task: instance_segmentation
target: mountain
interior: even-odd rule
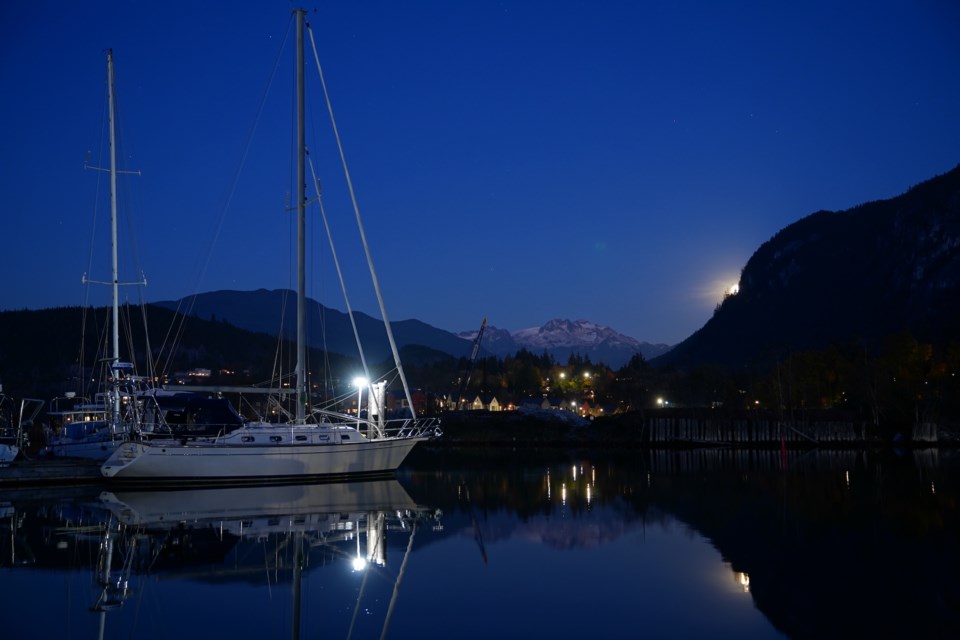
[[[537,354],[547,352],[557,361],[563,363],[573,354],[588,356],[593,362],[602,362],[613,368],[620,368],[639,352],[648,360],[664,353],[671,348],[667,345],[642,342],[619,333],[609,327],[595,324],[586,320],[553,319],[540,327],[525,329],[514,332],[489,326],[485,329],[480,348],[487,353],[499,356],[511,355],[522,348]],[[461,338],[473,341],[478,331],[458,333]]]
[[[541,327],[512,333],[487,325],[481,344],[482,353],[499,356],[512,355],[522,348],[538,353],[547,351],[559,362],[565,362],[572,353],[587,356],[617,369],[638,353],[649,359],[667,351],[670,346],[641,342],[618,333],[608,327],[586,321],[552,320]],[[154,305],[209,320],[225,321],[241,329],[275,335],[281,332],[292,340],[296,331],[296,295],[292,290],[260,290],[253,291],[224,290],[200,294],[179,300],[155,302]],[[347,355],[357,354],[349,315],[326,307],[309,298],[307,340],[309,346]],[[391,322],[398,348],[418,344],[456,357],[470,356],[477,331],[456,334],[436,328],[417,320]],[[367,356],[376,362],[390,358],[390,349],[382,321],[366,314],[355,312],[356,323]]]
[[[0,339],[0,380],[9,392],[19,397],[52,398],[71,391],[90,398],[99,390],[97,386],[109,347],[109,324],[112,314],[110,307],[59,307],[39,310],[0,311],[0,336],[15,336],[15,339]],[[272,378],[278,359],[277,336],[242,329],[227,323],[193,317],[186,327],[172,310],[149,304],[140,309],[126,305],[121,309],[121,360],[135,363],[141,373],[147,373],[150,361],[159,373],[171,375],[197,367],[213,371],[212,384],[246,385],[259,384]],[[349,358],[335,354],[321,355],[316,351],[307,355],[314,362],[323,362],[334,371],[355,370],[356,366]],[[171,331],[177,328],[176,347],[172,350]],[[224,377],[221,371],[233,371]],[[147,357],[148,344],[151,356]]]
[[[151,303],[158,306],[201,318],[228,322],[237,328],[274,335],[280,334],[294,340],[296,334],[296,293],[289,290],[272,290],[260,289],[255,291],[241,291],[225,290],[199,294],[179,300]],[[357,354],[356,343],[348,314],[324,306],[308,297],[307,304],[307,344],[312,347],[352,356]],[[471,343],[449,332],[435,328],[418,320],[391,321],[398,348],[410,345],[422,345],[457,357],[470,355],[472,347]],[[354,315],[366,357],[375,363],[392,357],[383,321],[356,311]]]
[[[728,368],[752,365],[769,366],[789,352],[820,349],[833,345],[855,345],[870,352],[878,349],[886,338],[908,332],[916,339],[941,345],[960,340],[960,164],[952,170],[916,186],[896,198],[863,204],[843,212],[818,211],[787,227],[757,249],[742,271],[738,292],[727,297],[703,327],[666,354],[650,362],[657,366],[691,367],[712,362]]]

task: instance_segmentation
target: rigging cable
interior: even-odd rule
[[[86,336],[89,313],[90,295],[91,287],[84,277],[81,308],[81,328],[80,345],[78,357],[78,379],[79,385],[78,392],[82,395],[86,395],[86,389],[87,381],[84,373],[86,353]],[[90,239],[86,273],[92,273],[93,258],[95,251],[95,244],[101,187],[101,179],[100,172],[97,172],[97,176],[94,200]],[[105,80],[103,92],[103,108],[101,112],[101,123],[99,139],[99,154],[96,166],[103,166],[103,139],[106,133],[108,119],[107,110],[109,88],[107,79]],[[94,361],[98,360],[95,353]],[[94,313],[93,320],[97,318]]]
[[[310,158],[309,165],[313,180],[316,189],[318,206],[327,235],[332,257],[343,294],[346,309],[353,331],[365,377],[370,380],[369,371],[352,308],[347,291],[340,262],[334,244],[332,233],[320,193],[319,183],[312,160]]]
[[[182,300],[175,311],[182,316],[171,338],[169,330],[161,348],[161,352],[166,348],[168,339],[170,342],[169,351],[167,356],[168,362],[172,361],[173,353],[182,338],[186,318],[192,311],[201,282],[204,278],[213,254],[212,249],[216,244],[224,225],[225,219],[240,181],[240,175],[249,155],[252,144],[252,140],[262,116],[268,95],[277,73],[281,59],[281,54],[289,39],[293,18],[291,17],[290,23],[278,51],[273,68],[263,92],[257,110],[246,139],[243,151],[228,192],[226,200],[221,210],[208,252],[195,282],[187,309],[181,312]]]
[[[359,231],[380,309],[393,356],[403,387],[412,418],[416,419],[416,413],[389,320],[363,226],[356,196],[346,161],[345,155],[333,112],[332,105],[326,85],[312,30],[308,22],[307,28],[317,69],[339,154]]]

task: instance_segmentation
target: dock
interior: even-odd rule
[[[70,485],[102,483],[104,479],[100,471],[101,462],[79,459],[50,459],[30,460],[18,459],[7,465],[0,467],[0,490],[30,486]]]

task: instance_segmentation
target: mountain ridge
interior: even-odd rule
[[[617,332],[608,326],[597,324],[587,320],[551,319],[541,326],[513,331],[498,328],[491,325],[486,327],[481,344],[483,351],[499,356],[506,356],[523,349],[536,353],[547,351],[559,362],[564,362],[572,355],[587,356],[617,369],[639,353],[648,360],[669,351],[670,345],[644,342]],[[457,333],[466,340],[474,340],[478,331]]]
[[[919,184],[893,198],[868,202],[840,212],[819,210],[783,228],[756,250],[742,270],[738,293],[726,297],[705,325],[665,354],[652,361],[655,366],[692,367],[709,363],[729,368],[765,363],[768,367],[791,352],[820,349],[836,345],[853,346],[869,354],[879,349],[882,342],[899,333],[941,345],[960,339],[960,164],[951,170]]]
[[[640,352],[647,359],[665,352],[670,346],[642,342],[619,333],[608,327],[585,320],[573,321],[554,318],[540,327],[512,332],[487,325],[480,346],[480,353],[500,357],[511,355],[522,349],[549,352],[556,360],[565,362],[574,353],[618,369]],[[296,293],[287,289],[259,289],[254,291],[222,290],[202,293],[176,300],[153,302],[157,306],[202,318],[224,320],[242,329],[275,335],[296,336]],[[315,300],[308,298],[308,319],[307,342],[310,347],[323,348],[346,355],[354,355],[357,347],[347,313],[326,307]],[[453,333],[416,320],[390,321],[398,347],[420,345],[458,357],[469,356],[478,331]],[[362,312],[355,312],[354,316],[367,356],[377,360],[389,359],[391,352],[382,321]]]

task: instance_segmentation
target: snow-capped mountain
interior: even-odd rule
[[[538,348],[550,349],[558,347],[578,347],[599,345],[605,343],[609,345],[622,345],[639,350],[641,346],[639,341],[620,334],[608,327],[595,324],[586,320],[571,321],[567,320],[555,319],[538,328],[523,329],[512,334],[514,339],[522,344]]]
[[[647,360],[667,352],[672,347],[668,345],[643,342],[619,333],[609,327],[582,320],[554,319],[539,327],[525,329],[513,332],[488,325],[481,340],[481,351],[498,356],[511,355],[522,348],[535,353],[549,352],[558,362],[564,363],[572,354],[587,356],[593,361],[617,368],[628,362],[633,355],[640,353]],[[461,338],[473,341],[476,337],[477,331],[458,333]]]

